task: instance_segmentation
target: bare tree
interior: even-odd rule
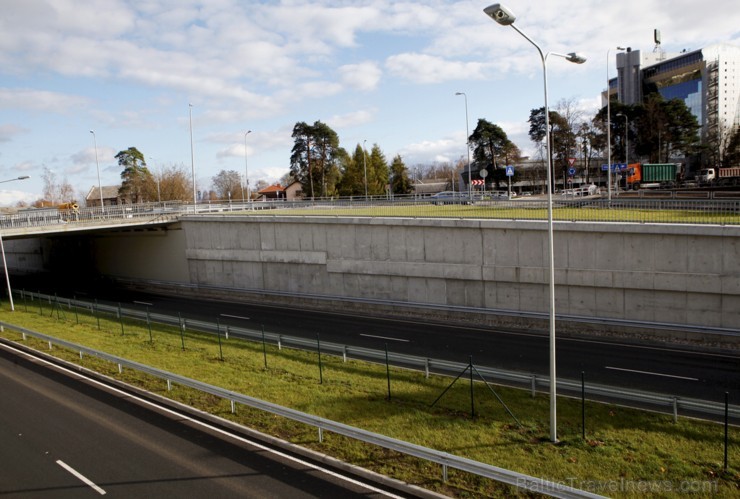
[[[53,206],[58,204],[76,201],[74,189],[65,177],[59,184],[56,173],[45,166],[42,177],[44,186],[43,189],[43,200],[39,200],[41,205],[49,205]]]

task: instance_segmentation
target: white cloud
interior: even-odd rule
[[[0,109],[18,109],[56,113],[66,113],[89,105],[90,101],[86,98],[49,91],[28,89],[0,88]]]
[[[0,143],[5,142],[9,142],[17,135],[28,132],[28,130],[24,128],[17,125],[7,124],[9,125],[0,125]]]
[[[70,159],[74,165],[90,166],[88,165],[96,166],[96,151],[95,147],[89,147],[71,155]],[[117,162],[115,156],[117,153],[113,148],[97,146],[97,162],[102,168],[104,164],[115,163],[118,169]]]
[[[485,64],[477,62],[471,62],[453,61],[429,55],[416,53],[406,53],[389,57],[386,62],[386,66],[389,72],[402,79],[424,84],[458,80],[482,79]]]
[[[359,110],[354,112],[342,115],[336,115],[329,118],[325,121],[333,128],[345,128],[357,126],[371,122],[375,114],[376,110]]]
[[[341,66],[338,70],[340,74],[342,82],[347,86],[353,88],[363,91],[370,91],[376,89],[380,81],[382,75],[382,71],[376,63],[371,61],[366,62]]]

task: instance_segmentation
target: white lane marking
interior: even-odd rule
[[[246,320],[251,320],[251,318],[247,317],[240,316],[227,314],[220,314],[221,316],[231,318]]]
[[[381,336],[376,335],[364,334],[360,334],[360,336],[379,339],[383,339],[392,341],[403,342],[410,342],[410,340],[406,339],[397,338]]]
[[[686,380],[695,381],[699,381],[699,378],[686,377],[661,373],[651,372],[647,371],[635,370],[622,368],[607,366],[605,366],[605,369],[616,370],[620,371],[637,373],[642,374],[657,376],[667,377]]]
[[[378,488],[340,474],[312,463],[277,450],[211,425],[193,418],[185,414],[155,403],[111,386],[62,366],[50,362],[42,358],[33,356],[9,345],[0,344],[0,348],[13,351],[34,361],[49,365],[53,368],[63,371],[76,378],[82,379],[92,384],[98,385],[107,390],[137,401],[144,405],[150,406],[161,412],[167,413],[196,425],[201,426],[217,433],[281,457],[338,479],[345,482],[353,484],[370,491],[394,499],[403,499],[403,497]]]
[[[56,463],[97,492],[101,495],[105,495],[107,492],[98,486],[93,482],[62,461],[57,459]]]

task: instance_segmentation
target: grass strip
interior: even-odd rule
[[[547,217],[547,208],[543,203],[511,202],[513,203],[469,205],[459,204],[442,205],[360,206],[355,207],[341,206],[332,207],[325,204],[319,204],[315,207],[303,208],[223,212],[222,215],[293,216],[379,217],[403,218],[450,218],[473,219],[538,220],[546,221]],[[684,223],[740,225],[740,216],[733,213],[712,212],[700,209],[693,210],[689,209],[642,209],[612,208],[590,205],[581,207],[559,206],[555,202],[553,210],[553,219],[559,221],[655,223]]]

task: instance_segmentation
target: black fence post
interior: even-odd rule
[[[263,350],[264,366],[266,370],[268,368],[267,361],[266,349],[265,332],[265,328],[264,324],[261,324],[262,344]]]
[[[320,338],[318,332],[316,336],[317,338],[317,344],[318,360],[320,379],[320,384],[323,384],[323,371],[321,355],[320,342]]]
[[[581,391],[582,413],[582,437],[584,441],[586,439],[585,424],[586,419],[585,412],[585,373],[583,370],[581,373]]]
[[[121,334],[123,337],[124,333],[124,327],[122,311],[120,301],[118,304],[118,313],[119,321],[121,329]]]
[[[729,392],[725,392],[725,397],[724,420],[724,471],[727,472],[728,468],[728,443],[729,411]]]
[[[386,364],[387,380],[388,400],[391,400],[391,384],[390,373],[389,364],[388,345],[389,344],[385,343],[385,356]]]
[[[471,410],[471,418],[475,418],[474,407],[474,388],[473,373],[473,369],[472,356],[470,356],[469,360],[470,382],[470,388]]]

